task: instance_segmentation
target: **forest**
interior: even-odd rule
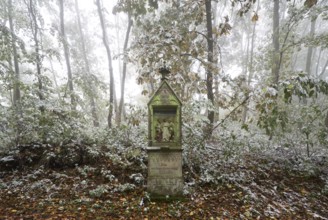
[[[328,219],[328,0],[91,0],[0,0],[0,219],[244,219]],[[166,80],[181,102],[181,132],[183,195],[178,198],[167,195],[164,200],[154,200],[147,191],[149,128],[149,102],[161,84],[161,72],[164,68],[169,73]],[[174,140],[173,134],[166,133],[164,140]],[[174,122],[162,121],[169,126]]]

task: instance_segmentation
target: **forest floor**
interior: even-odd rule
[[[153,201],[147,196],[144,180],[145,170],[136,170],[135,165],[126,166],[114,164],[112,160],[102,160],[95,164],[58,169],[39,167],[31,167],[14,171],[0,171],[0,219],[276,219],[328,219],[328,194],[325,183],[320,174],[310,175],[286,169],[277,162],[255,158],[248,158],[242,165],[238,164],[230,168],[231,172],[241,176],[245,176],[246,181],[224,181],[214,184],[189,184],[188,189],[189,193],[179,200]]]

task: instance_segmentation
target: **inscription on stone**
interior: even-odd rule
[[[149,171],[148,175],[150,176],[173,177],[182,177],[182,157],[181,152],[172,152],[168,153],[158,152],[149,152],[148,156],[149,166]]]
[[[167,195],[171,195],[180,194],[183,188],[183,182],[182,178],[149,178],[148,181],[148,191],[152,193],[152,192],[158,194]]]
[[[182,156],[181,151],[174,152],[170,151],[171,152],[155,151],[148,151],[148,191],[152,193],[166,195],[173,195],[181,193],[183,189],[182,166]]]

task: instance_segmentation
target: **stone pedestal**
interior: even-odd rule
[[[153,147],[149,147],[147,151],[148,151],[148,177],[147,190],[150,194],[157,195],[182,195],[184,183],[182,173],[182,150],[177,149],[175,150],[170,149],[170,150]]]

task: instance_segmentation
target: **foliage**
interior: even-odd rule
[[[134,40],[131,46],[130,56],[130,60],[137,64],[139,75],[137,80],[139,84],[149,83],[154,84],[159,77],[157,70],[164,65],[162,61],[166,61],[166,65],[170,67],[172,73],[171,80],[177,93],[180,94],[182,99],[189,98],[193,92],[192,90],[197,89],[199,83],[200,75],[191,69],[192,65],[195,61],[204,59],[205,52],[204,47],[204,38],[197,33],[197,25],[190,21],[196,18],[188,13],[185,13],[176,7],[170,7],[164,4],[166,10],[156,13],[147,14],[136,27],[134,31],[138,38]],[[203,7],[194,8],[197,19],[201,19],[198,22],[202,21],[201,13],[203,13]],[[174,22],[172,27],[171,17],[178,17],[179,21]],[[183,90],[188,91],[183,95]],[[203,88],[206,82],[202,82]],[[189,8],[194,6],[185,6]],[[149,94],[154,91],[148,91]],[[144,56],[145,52],[148,56]]]
[[[98,185],[97,188],[94,189],[89,191],[90,196],[94,198],[99,198],[103,196],[104,194],[108,193],[108,189],[107,191],[108,186],[106,185]]]
[[[57,102],[52,106],[47,107],[45,112],[43,113],[37,110],[40,106],[44,106],[42,102],[36,101],[36,97],[31,96],[29,97],[23,97],[22,106],[25,111],[19,117],[20,125],[16,124],[15,117],[15,111],[11,108],[2,106],[1,111],[4,117],[2,119],[4,122],[5,129],[1,129],[0,135],[11,137],[15,137],[14,133],[18,125],[21,132],[17,138],[17,140],[9,139],[2,143],[4,147],[8,147],[18,141],[18,143],[40,142],[52,144],[58,144],[62,142],[68,142],[79,139],[82,135],[81,132],[84,127],[83,122],[76,119],[79,117],[73,115],[68,111],[66,111],[61,108],[56,107]],[[27,99],[31,99],[32,103]]]
[[[325,122],[328,107],[326,102],[316,103],[315,100],[322,99],[328,95],[328,85],[325,81],[317,80],[307,77],[303,74],[296,75],[298,76],[282,82],[275,88],[270,87],[265,89],[258,100],[256,106],[259,111],[258,125],[262,128],[264,128],[267,134],[271,137],[275,134],[283,141],[287,137],[286,144],[288,146],[298,146],[301,150],[305,145],[307,154],[310,157],[310,151],[323,147],[327,145],[327,126]],[[290,142],[290,134],[296,139],[294,141]],[[293,100],[297,98],[299,101]],[[311,102],[311,104],[306,104]]]
[[[152,0],[148,1],[144,0],[139,1],[119,0],[115,6],[113,8],[113,14],[115,14],[119,12],[126,12],[131,14],[135,19],[139,19],[140,15],[143,15],[147,13],[152,12],[156,9],[158,8],[158,4],[157,0]]]
[[[127,183],[122,185],[117,186],[114,190],[114,192],[122,192],[120,193],[125,192],[132,191],[136,188],[134,184]]]

